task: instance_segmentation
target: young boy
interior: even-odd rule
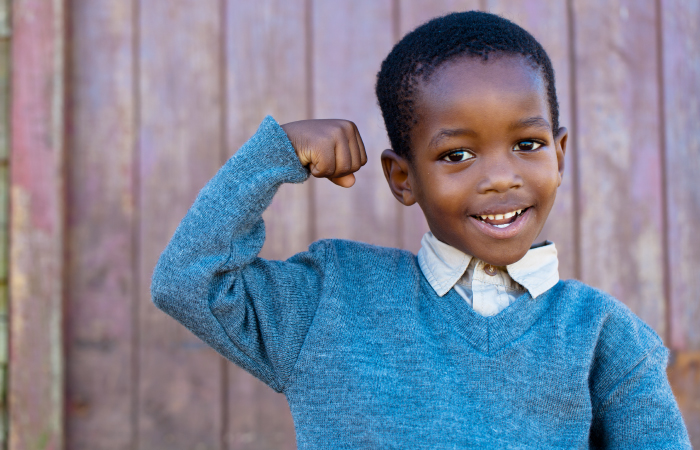
[[[690,448],[688,436],[665,374],[668,353],[655,333],[616,299],[576,281],[559,281],[554,244],[533,245],[552,206],[563,170],[568,131],[560,127],[552,66],[542,47],[526,32],[502,17],[469,11],[434,19],[403,38],[386,58],[378,76],[377,93],[393,149],[381,154],[384,171],[394,196],[406,206],[418,202],[430,226],[417,257],[408,252],[342,240],[323,240],[285,261],[267,261],[256,256],[265,241],[262,214],[282,182],[302,183],[310,173],[349,188],[354,182],[353,173],[367,162],[363,143],[353,123],[341,120],[311,120],[279,125],[270,117],[203,189],[161,257],[153,275],[152,292],[154,302],[223,355],[286,396],[295,422],[298,448],[443,448]]]

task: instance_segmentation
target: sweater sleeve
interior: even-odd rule
[[[686,428],[666,375],[668,352],[655,332],[625,308],[621,314],[613,314],[601,331],[601,341],[596,354],[597,365],[593,371],[596,382],[591,388],[593,413],[590,435],[591,448],[604,449],[691,449]]]
[[[265,232],[262,216],[280,185],[285,182],[300,183],[308,178],[308,172],[300,163],[284,131],[271,117],[266,117],[257,132],[218,172],[201,191],[159,259],[152,278],[151,295],[155,304],[224,356],[260,379],[278,392],[282,391],[293,368],[313,319],[324,284],[325,243],[314,243],[308,251],[296,255],[286,261],[269,261],[257,257],[264,241]]]

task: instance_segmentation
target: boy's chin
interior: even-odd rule
[[[439,240],[469,255],[494,266],[502,267],[515,263],[523,258],[526,254],[539,233],[539,230],[527,230],[527,232],[510,239],[496,240],[489,239],[482,236],[476,235],[467,236],[463,235],[450,235],[446,234],[443,238],[442,230],[434,230],[431,228],[433,235]]]
[[[514,257],[510,256],[499,258],[477,258],[491,265],[495,266],[504,267],[515,263],[524,257],[527,252],[525,252],[520,255]]]
[[[491,265],[502,267],[513,264],[522,259],[530,248],[531,244],[523,243],[515,246],[511,244],[502,250],[493,247],[487,252],[476,251],[473,253],[465,252]]]

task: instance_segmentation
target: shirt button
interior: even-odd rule
[[[496,275],[497,271],[497,269],[493,266],[489,264],[485,264],[484,267],[484,272],[490,276],[492,276]]]

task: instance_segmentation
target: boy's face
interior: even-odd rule
[[[555,199],[556,191],[561,182],[567,133],[562,127],[553,137],[545,84],[538,71],[521,57],[499,56],[485,61],[475,58],[462,58],[448,63],[437,69],[427,82],[420,84],[416,98],[417,125],[411,130],[412,158],[411,164],[390,150],[385,151],[382,157],[383,166],[394,195],[405,204],[418,203],[422,209],[432,232],[439,240],[491,264],[502,266],[516,262],[524,256],[542,229]]]

